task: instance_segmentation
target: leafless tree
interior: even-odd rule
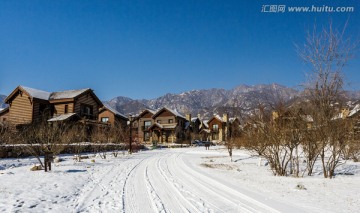
[[[60,153],[72,140],[72,134],[70,134],[73,125],[69,123],[57,122],[48,122],[44,119],[43,121],[30,124],[24,126],[18,130],[17,135],[22,148],[28,153],[35,157],[39,162],[42,167],[45,167],[40,157],[46,153],[52,153],[56,155]]]
[[[348,60],[352,58],[357,42],[353,42],[350,38],[345,37],[346,24],[343,29],[339,31],[333,28],[331,22],[328,28],[323,28],[319,33],[315,26],[313,31],[308,33],[306,40],[303,46],[297,48],[300,56],[305,62],[311,66],[312,71],[310,77],[305,85],[305,89],[312,108],[311,115],[313,119],[314,137],[315,143],[319,143],[323,171],[325,179],[334,177],[334,170],[338,164],[341,151],[344,147],[344,138],[347,133],[347,127],[343,128],[341,119],[336,119],[340,111],[336,105],[341,105],[343,102],[342,97],[343,93],[344,77],[343,69],[347,65]]]

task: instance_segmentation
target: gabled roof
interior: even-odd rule
[[[215,119],[221,122],[225,122],[223,120],[219,115],[215,114],[208,122],[208,123]]]
[[[163,125],[162,125],[158,123],[155,123],[148,128],[149,130],[154,128],[155,127],[159,127],[157,128],[163,129],[164,128]]]
[[[163,108],[157,111],[152,117],[153,118],[157,117],[160,113],[166,110],[167,111],[168,111],[174,115],[174,116],[184,118],[182,119],[186,119],[185,117],[178,112],[177,112],[176,108],[175,110],[170,109],[166,107],[163,107]]]
[[[66,99],[70,99],[75,98],[84,93],[89,91],[97,103],[101,106],[103,105],[102,103],[93,92],[92,90],[88,88],[84,89],[76,90],[70,90],[58,92],[49,92],[36,89],[20,85],[5,99],[5,103],[7,103],[10,99],[12,97],[19,91],[25,92],[27,94],[32,98],[34,98],[48,101]]]
[[[32,98],[35,98],[43,100],[48,100],[51,94],[52,93],[48,92],[32,88],[19,85],[19,86],[15,88],[11,94],[4,100],[5,103],[9,103],[8,102],[11,98],[12,97],[19,91],[21,91],[25,93]]]
[[[116,115],[117,116],[119,116],[125,119],[126,120],[128,120],[128,118],[123,114],[119,112],[113,108],[109,105],[108,104],[104,104],[103,110],[104,109],[106,109],[110,111]]]
[[[148,112],[153,115],[157,112],[154,111],[149,109],[146,109],[142,111],[138,116],[138,117],[142,117],[146,112]]]

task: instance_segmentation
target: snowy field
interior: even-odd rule
[[[258,166],[258,157],[252,157],[247,151],[235,150],[234,157],[235,162],[231,162],[224,147],[211,147],[210,151],[202,147],[193,148],[171,149],[144,151],[130,155],[120,155],[116,158],[109,154],[106,160],[92,154],[88,154],[90,158],[77,162],[73,160],[71,156],[60,156],[64,161],[53,164],[53,170],[47,173],[40,171],[29,171],[36,162],[34,158],[18,159],[0,159],[0,212],[7,212],[176,212],[310,212],[359,212],[360,206],[360,163],[348,162],[337,170],[338,173],[351,173],[355,175],[338,175],[332,180],[322,178],[320,164],[316,169],[316,176],[303,178],[281,177],[273,176],[268,166]],[[298,184],[302,185],[307,189],[297,189]]]

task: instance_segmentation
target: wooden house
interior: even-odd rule
[[[8,122],[15,125],[32,123],[33,122],[37,122],[45,119],[49,121],[63,121],[72,118],[77,117],[84,120],[92,122],[97,122],[98,119],[99,109],[103,104],[97,97],[91,89],[72,90],[57,92],[48,92],[23,86],[19,86],[4,100],[9,106],[7,117]]]
[[[227,136],[231,137],[234,136],[239,133],[240,129],[240,123],[239,119],[235,117],[231,118],[230,119],[227,113],[225,113],[222,118],[218,115],[214,115],[208,122],[208,124],[209,130],[204,130],[201,132],[208,132],[209,135],[210,133],[210,140],[219,142],[224,141],[225,141]]]
[[[154,124],[149,128],[151,135],[152,141],[156,141],[162,143],[164,142],[169,143],[182,142],[183,139],[185,139],[185,129],[187,121],[186,118],[179,113],[175,110],[172,110],[168,108],[164,107],[156,112],[152,117]]]
[[[154,123],[152,116],[155,114],[155,111],[148,109],[147,109],[143,111],[137,116],[135,123],[134,121],[133,125],[136,129],[137,126],[137,131],[138,141],[141,142],[150,142],[150,137],[151,137],[150,133],[150,129],[149,129]]]
[[[185,137],[186,126],[189,124],[189,121],[182,115],[175,110],[164,107],[156,112],[148,109],[145,110],[138,115],[136,121],[138,124],[138,131],[139,141],[142,142],[153,143],[151,142],[166,143],[172,143],[181,142]]]
[[[113,126],[120,126],[124,129],[127,125],[127,123],[129,120],[126,116],[116,110],[107,104],[103,104],[105,105],[100,109],[99,114],[99,122],[111,124]]]

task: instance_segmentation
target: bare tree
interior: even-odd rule
[[[332,178],[334,174],[334,170],[339,162],[339,154],[344,146],[344,134],[347,128],[344,129],[339,123],[343,123],[339,119],[335,119],[338,115],[340,111],[336,105],[341,105],[342,101],[343,89],[344,81],[343,70],[349,60],[353,55],[357,43],[345,37],[345,32],[346,26],[340,31],[333,28],[331,22],[328,28],[323,28],[319,33],[315,26],[313,31],[308,33],[305,44],[301,47],[297,47],[300,57],[311,66],[312,72],[305,86],[306,91],[312,107],[311,115],[313,119],[315,143],[319,143],[323,172],[325,178]]]
[[[70,123],[56,122],[48,122],[44,119],[43,121],[23,126],[18,132],[18,139],[21,144],[21,147],[28,153],[35,157],[39,162],[42,167],[44,167],[44,163],[42,161],[40,157],[46,153],[58,154],[73,140],[72,135],[70,129],[74,126]]]

